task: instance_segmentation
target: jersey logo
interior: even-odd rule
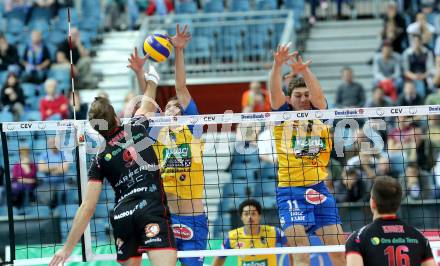
[[[147,224],[145,227],[145,233],[148,238],[150,238],[154,237],[159,234],[160,230],[160,228],[158,224],[156,223],[150,223],[152,224]]]
[[[313,157],[317,156],[320,152],[325,150],[326,148],[326,143],[325,139],[318,137],[313,136],[301,137],[294,136],[292,139],[292,146],[296,157],[301,157],[305,156],[309,157]]]
[[[385,225],[383,226],[382,227],[382,228],[385,234],[386,233],[403,233],[405,232],[404,229],[403,225]]]
[[[126,162],[125,167],[129,168],[129,167],[133,166],[137,158],[137,153],[134,147],[126,147],[128,148],[124,150],[123,155],[123,160]]]
[[[236,245],[237,248],[244,248],[245,247],[245,243],[243,242],[237,242]]]
[[[163,151],[162,155],[164,159],[165,164],[164,165],[165,168],[184,168],[191,167],[191,148],[189,144],[181,144],[176,147],[164,148]]]
[[[190,240],[192,239],[194,234],[192,229],[186,225],[182,224],[173,224],[172,227],[175,238],[185,240]]]
[[[320,193],[313,189],[307,189],[305,194],[305,198],[308,203],[316,205],[321,204],[325,202],[327,198],[326,196]]]
[[[251,261],[244,261],[242,262],[242,266],[265,266],[269,265],[267,259],[263,259],[265,260]]]
[[[370,239],[372,240],[371,241],[372,245],[375,245],[376,246],[380,244],[380,238],[376,237],[374,237]]]

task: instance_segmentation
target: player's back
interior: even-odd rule
[[[356,253],[362,256],[364,265],[381,266],[419,265],[432,258],[432,252],[427,239],[422,234],[422,233],[413,227],[406,224],[394,216],[377,218],[374,222],[353,233],[349,238],[346,245],[346,250],[347,254]]]
[[[149,137],[149,125],[148,120],[142,117],[133,117],[125,124],[116,128],[106,139],[106,145],[104,150],[99,153],[92,164],[89,174],[92,179],[102,180],[105,176],[113,188],[116,195],[117,202],[129,197],[140,195],[143,197],[156,198],[161,199],[163,190],[158,168],[158,162],[152,147],[153,142]]]

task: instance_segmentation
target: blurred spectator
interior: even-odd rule
[[[367,190],[368,192],[376,176],[375,168],[376,158],[369,152],[361,148],[361,150],[358,155],[351,158],[347,161],[347,166],[348,168],[352,168],[357,170],[361,179],[363,180]],[[368,142],[367,147],[371,146]],[[362,144],[360,145],[366,145],[364,144],[360,143]]]
[[[272,126],[267,125],[263,131],[258,135],[257,143],[259,155],[261,172],[260,174],[261,178],[267,178],[269,177],[274,179],[277,175],[276,165],[277,161],[277,153],[275,147],[274,138],[272,134],[274,129],[270,127]]]
[[[132,117],[135,112],[137,110],[136,106],[134,110],[129,110],[129,109],[134,107],[130,107],[129,104],[132,99],[136,97],[136,93],[134,91],[130,90],[126,95],[124,99],[124,102],[121,110],[119,114],[119,117],[122,118],[127,118]]]
[[[435,59],[435,67],[430,70],[430,72],[428,80],[429,91],[432,92],[434,92],[440,85],[440,56],[436,56]]]
[[[359,171],[356,169],[347,167],[342,171],[341,182],[335,182],[334,186],[335,195],[337,202],[354,202],[367,201],[367,196],[369,196],[366,189],[364,181],[361,179]]]
[[[409,116],[397,116],[397,127],[389,131],[388,136],[388,150],[391,152],[397,152],[402,153],[403,149],[404,149],[410,146],[413,139],[414,128],[416,127],[413,117]]]
[[[1,91],[1,101],[2,105],[8,109],[14,116],[14,121],[20,121],[20,116],[24,113],[25,98],[24,94],[19,82],[18,78],[15,73],[11,72],[8,75],[4,85]]]
[[[40,101],[40,109],[42,120],[59,120],[68,118],[68,100],[63,94],[57,93],[57,81],[52,79],[48,79],[45,83],[45,90],[47,95]]]
[[[148,7],[145,12],[148,16],[157,15],[164,16],[170,13],[174,13],[174,5],[172,0],[149,0]]]
[[[416,88],[413,82],[411,81],[407,81],[404,83],[404,87],[403,94],[399,96],[396,102],[397,107],[398,106],[406,106],[419,105],[423,105],[424,102],[421,96],[417,93]]]
[[[433,158],[437,158],[440,153],[440,116],[436,115],[432,115],[428,116],[428,133],[427,131],[428,136],[427,137],[431,144]]]
[[[429,24],[433,25],[436,30],[437,33],[438,31],[438,18],[437,14],[434,10],[437,8],[438,4],[438,0],[420,0],[420,2],[421,12],[425,15],[426,19],[426,20]]]
[[[86,120],[87,118],[88,108],[88,104],[86,103],[82,103],[79,91],[75,91],[74,95],[72,91],[69,94],[69,101],[69,119],[74,119],[74,115],[73,113],[75,109],[76,115],[76,119],[79,120]],[[75,100],[75,106],[73,103],[74,98]]]
[[[68,171],[69,167],[69,163],[66,158],[63,152],[58,149],[56,144],[55,137],[48,137],[47,141],[47,145],[48,149],[41,154],[38,161],[38,171],[44,175],[43,184],[48,184],[52,185],[61,184],[66,181],[64,178]]]
[[[5,0],[3,1],[4,5],[4,9],[5,13],[7,13],[11,11],[16,8],[23,8],[29,5],[29,0]]]
[[[72,60],[75,67],[76,81],[75,87],[79,89],[95,89],[97,86],[97,80],[94,76],[91,68],[91,64],[92,60],[89,56],[89,52],[84,46],[80,38],[80,34],[77,28],[72,28],[71,32],[72,54]],[[66,39],[65,41],[59,44],[57,54],[56,56],[58,64],[70,63],[70,52],[69,41]]]
[[[405,172],[405,176],[401,180],[403,191],[406,192],[406,200],[410,201],[413,200],[432,199],[434,195],[433,194],[433,188],[434,188],[432,180],[432,175],[422,170],[420,170],[416,162],[409,162],[406,167]]]
[[[440,84],[436,87],[435,91],[430,94],[426,97],[425,104],[428,105],[440,105]]]
[[[374,83],[378,86],[384,89],[387,95],[394,101],[397,99],[397,92],[401,87],[403,82],[401,75],[401,60],[399,54],[392,51],[391,43],[388,41],[384,41],[382,45],[381,52],[375,55],[373,62],[373,69]]]
[[[167,2],[173,2],[168,0],[164,2],[164,0],[151,1],[143,0],[142,1],[136,0],[105,0],[105,15],[104,27],[105,31],[116,30],[121,30],[121,31],[129,29],[132,30],[138,28],[138,19],[140,14],[139,10],[143,10],[147,11],[150,6],[154,3],[154,7],[150,7],[158,14],[163,12],[163,10],[167,8],[169,3]]]
[[[435,32],[435,27],[427,22],[426,17],[424,13],[418,13],[416,16],[416,21],[410,24],[407,28],[407,33],[411,35],[419,35],[421,36],[422,44],[428,47],[433,48],[432,41],[433,41],[432,37]],[[410,41],[412,42],[415,40],[413,39]]]
[[[404,74],[407,79],[414,81],[417,89],[417,93],[423,98],[425,97],[427,88],[427,77],[428,79],[430,69],[432,69],[433,65],[433,56],[431,52],[427,48],[423,46],[420,35],[412,35],[412,46],[405,50],[403,54],[403,64]]]
[[[15,165],[12,170],[11,188],[12,196],[12,202],[15,207],[19,207],[28,206],[32,198],[34,198],[34,191],[37,185],[36,178],[37,168],[35,164],[31,161],[29,148],[20,148],[19,154],[20,156],[20,163]]]
[[[56,6],[56,0],[34,0],[27,13],[25,19],[25,24],[27,25],[30,20],[36,19],[42,20],[40,19],[44,18],[49,22],[53,16]],[[40,15],[36,18],[34,17],[34,13],[37,13],[37,11]]]
[[[390,176],[394,178],[398,179],[398,173],[391,168],[391,163],[388,157],[389,156],[380,156],[376,165],[376,175],[379,176]]]
[[[397,5],[395,2],[390,2],[387,6],[387,10],[386,14],[384,18],[384,23],[382,33],[382,39],[390,42],[394,52],[402,53],[407,44],[406,23],[404,17],[399,12],[398,14]]]
[[[24,53],[22,57],[22,63],[25,69],[23,75],[23,80],[27,82],[38,83],[42,83],[46,79],[47,73],[51,63],[50,58],[50,54],[48,48],[43,44],[41,32],[37,31],[32,31],[31,36],[31,44],[26,46]]]
[[[439,154],[436,160],[436,164],[433,170],[434,172],[434,192],[435,196],[437,199],[440,198],[440,154]]]
[[[336,183],[341,182],[342,182],[341,178],[342,174],[342,170],[343,170],[341,162],[340,162],[335,158],[331,157],[328,165],[327,168],[329,174],[324,182],[331,193],[335,193],[335,189]]]
[[[15,46],[11,44],[9,44],[3,33],[0,32],[0,72],[10,70],[9,67],[14,66],[18,67],[20,62],[19,61],[19,57],[18,52]]]
[[[431,143],[428,138],[430,136],[425,133],[423,128],[416,126],[413,130],[413,134],[409,146],[405,147],[406,159],[408,161],[412,161],[416,162],[419,168],[425,171],[430,172],[435,163],[434,160],[437,157],[433,155],[433,151]]]
[[[391,106],[391,103],[388,97],[386,97],[383,89],[379,87],[375,87],[373,90],[371,99],[367,101],[365,107],[387,107]]]
[[[249,90],[245,91],[242,96],[242,112],[266,112],[270,111],[270,105],[269,96],[266,90],[262,89],[260,82],[255,81],[250,83]]]
[[[345,67],[341,70],[343,83],[338,87],[336,94],[335,106],[339,108],[344,107],[363,107],[365,104],[365,93],[362,85],[354,81],[353,80],[353,70],[349,67]]]

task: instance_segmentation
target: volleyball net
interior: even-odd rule
[[[204,257],[207,265],[215,256],[228,256],[227,266],[235,262],[234,256],[278,254],[279,266],[286,260],[284,254],[313,253],[311,265],[317,265],[321,262],[329,263],[327,253],[344,251],[343,243],[335,245],[322,244],[317,236],[310,234],[311,247],[283,247],[276,234],[267,233],[256,240],[229,239],[234,249],[222,249],[222,243],[231,236],[230,231],[243,226],[242,216],[238,211],[239,206],[245,199],[255,199],[263,206],[259,224],[281,228],[277,199],[279,158],[284,155],[276,146],[276,128],[280,126],[294,128],[296,133],[284,139],[292,160],[305,157],[316,157],[320,152],[326,156],[327,166],[316,172],[327,175],[324,183],[336,200],[344,234],[348,234],[372,221],[372,216],[369,205],[369,192],[375,177],[385,175],[394,177],[401,182],[405,194],[398,214],[404,221],[419,228],[430,241],[438,262],[440,243],[440,153],[440,106],[399,107],[316,110],[297,112],[246,113],[171,117],[152,117],[149,125],[160,128],[181,126],[185,137],[194,136],[197,126],[201,134],[200,140],[187,143],[167,143],[160,149],[169,167],[185,168],[199,160],[201,167],[192,169],[197,172],[174,176],[181,181],[196,180],[195,176],[202,176],[200,183],[190,183],[190,187],[197,187],[202,191],[190,195],[203,200],[209,230],[206,250],[179,251],[178,257]],[[82,198],[88,178],[87,171],[91,161],[103,143],[103,139],[84,121],[34,121],[1,123],[2,148],[5,173],[5,188],[0,211],[0,232],[6,259],[18,265],[34,265],[47,263],[55,252],[62,247]],[[71,261],[88,261],[109,266],[108,260],[116,259],[116,245],[110,221],[115,199],[114,192],[108,183],[104,182],[98,205],[90,224],[72,256]],[[189,240],[202,229],[179,226],[173,228],[178,238]],[[322,202],[322,194],[306,194],[307,202]],[[289,211],[301,213],[301,207],[292,201]],[[302,132],[311,132],[317,129],[321,130],[316,138]]]

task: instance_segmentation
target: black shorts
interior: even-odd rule
[[[131,257],[139,257],[145,252],[156,249],[176,249],[175,241],[173,232],[171,228],[171,219],[169,213],[168,207],[163,205],[161,201],[149,199],[137,199],[117,204],[111,219],[116,246],[118,262],[126,261]]]

